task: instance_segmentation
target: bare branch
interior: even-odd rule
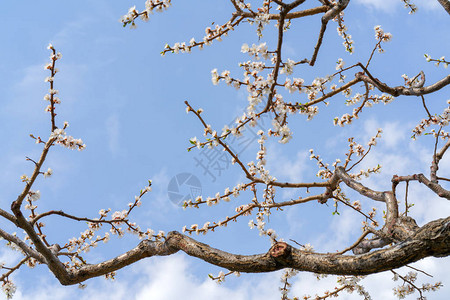
[[[5,273],[0,276],[0,281],[2,281],[8,278],[12,273],[20,268],[29,258],[28,256],[24,258],[18,263],[13,267],[12,268],[8,268],[9,270]],[[0,268],[1,270],[1,266]],[[4,266],[3,268],[5,268]]]
[[[415,181],[419,181],[419,182],[424,184],[434,192],[440,197],[450,200],[450,191],[449,191],[445,189],[440,185],[431,181],[422,174],[413,174],[415,175],[404,176],[400,176],[394,175],[391,182],[411,181],[411,180]]]
[[[337,174],[342,181],[348,186],[362,195],[377,201],[383,202],[387,202],[383,192],[380,192],[374,191],[364,186],[360,183],[351,178],[346,172],[343,167],[338,166],[336,169],[335,174]]]
[[[325,14],[322,18],[322,23],[317,43],[314,49],[314,52],[311,59],[309,64],[313,67],[317,58],[318,52],[322,43],[323,38],[326,28],[327,24],[330,20],[334,18],[346,8],[350,0],[339,0],[338,4],[325,13]]]
[[[328,11],[329,7],[324,5],[325,6],[314,7],[316,8],[307,9],[300,11],[290,13],[286,14],[286,15],[285,19],[289,19],[287,20],[301,18],[306,16],[310,16],[314,15]],[[235,15],[244,17],[249,18],[254,18],[254,16],[252,13],[240,11],[238,11],[234,13]],[[269,20],[279,20],[280,18],[280,14],[269,14]]]
[[[11,214],[2,209],[0,209],[0,216],[1,216],[8,220],[14,224],[17,225],[16,220],[16,218]]]
[[[44,257],[39,253],[29,246],[23,241],[21,239],[14,235],[12,235],[1,229],[0,230],[0,236],[4,239],[12,243],[13,243],[23,251],[27,256],[32,257],[36,259],[42,263],[46,262],[45,261]]]
[[[389,94],[395,97],[402,95],[411,96],[419,96],[435,92],[450,84],[450,75],[448,75],[442,79],[435,83],[431,85],[423,87],[406,87],[402,86],[392,87],[389,86],[377,79],[373,77],[365,70],[368,75],[364,75],[363,73],[357,73],[355,77],[373,85],[381,91]]]

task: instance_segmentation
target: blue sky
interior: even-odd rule
[[[164,231],[179,230],[185,225],[220,220],[234,212],[234,208],[248,201],[248,194],[218,206],[184,211],[170,200],[166,191],[171,178],[185,171],[194,175],[201,181],[203,196],[212,195],[245,180],[237,166],[228,166],[213,178],[196,164],[203,156],[195,149],[188,153],[189,138],[202,136],[203,128],[194,116],[185,112],[185,99],[195,107],[203,107],[206,120],[218,130],[239,116],[247,103],[245,90],[237,91],[223,84],[212,86],[210,71],[228,69],[238,78],[242,74],[237,64],[250,58],[240,52],[241,44],[258,42],[254,27],[244,23],[223,41],[189,54],[159,56],[165,44],[203,38],[205,26],[227,22],[233,8],[228,1],[177,1],[165,12],[152,15],[148,24],[139,21],[135,31],[122,27],[118,20],[133,4],[142,9],[144,1],[99,1],[3,1],[0,5],[0,34],[4,42],[0,49],[0,93],[3,99],[0,111],[1,166],[0,181],[0,205],[7,208],[24,187],[19,176],[31,173],[32,164],[25,161],[25,157],[37,158],[41,150],[28,135],[47,137],[50,130],[49,115],[43,112],[46,104],[42,99],[49,87],[44,81],[49,53],[46,47],[50,41],[63,55],[55,81],[62,103],[57,109],[59,123],[69,121],[68,133],[86,143],[87,149],[81,153],[54,146],[44,167],[51,167],[55,174],[49,179],[40,178],[35,188],[41,191],[40,210],[59,209],[81,216],[96,217],[100,208],[124,209],[149,179],[153,179],[153,192],[145,196],[143,206],[131,217],[142,226]],[[328,108],[322,107],[314,121],[306,122],[302,116],[290,124],[295,136],[289,144],[282,145],[273,140],[268,143],[268,167],[279,180],[314,180],[317,167],[308,159],[310,147],[330,162],[343,157],[347,138],[351,136],[365,144],[380,126],[384,136],[361,167],[372,167],[379,163],[383,165],[382,173],[364,181],[374,189],[390,189],[390,179],[393,174],[427,173],[434,140],[425,136],[414,142],[410,139],[411,129],[426,115],[417,98],[400,98],[392,104],[365,109],[360,120],[345,128],[333,127],[332,119],[353,109],[344,105],[344,97],[337,95]],[[420,7],[417,14],[410,16],[400,0],[378,1],[354,0],[346,11],[345,20],[355,43],[355,54],[348,56],[333,24],[329,25],[316,68],[297,67],[295,74],[310,82],[317,76],[333,73],[337,59],[342,57],[348,64],[366,60],[375,42],[373,27],[378,24],[393,35],[392,41],[385,45],[385,53],[375,55],[371,71],[393,86],[403,84],[402,73],[414,76],[422,69],[427,75],[427,84],[448,75],[448,70],[426,62],[422,54],[427,53],[434,57],[449,56],[450,40],[444,35],[450,19],[436,1],[412,1]],[[114,283],[101,278],[88,281],[86,290],[61,286],[43,266],[21,269],[12,279],[19,285],[15,299],[123,299],[230,299],[277,299],[280,273],[248,275],[228,279],[220,286],[206,277],[208,273],[216,274],[221,270],[179,253],[170,257],[146,259],[119,272]],[[334,251],[352,244],[360,232],[360,221],[352,210],[343,210],[340,217],[332,216],[333,207],[310,203],[272,214],[270,226],[283,238],[311,244],[319,251]],[[242,254],[263,253],[270,247],[270,241],[247,227],[249,216],[198,239],[220,249]],[[298,60],[311,55],[320,25],[318,16],[294,21],[291,30],[286,33],[283,56]],[[411,185],[410,196],[415,205],[412,212],[419,225],[450,214],[448,203],[435,197],[420,185]],[[415,265],[434,275],[434,279],[421,278],[425,282],[443,280],[445,287],[438,293],[429,296],[433,299],[444,299],[450,292],[449,259],[425,259]],[[53,241],[61,243],[85,230],[86,224],[66,221],[55,217],[46,220],[46,230]],[[134,237],[124,237],[92,250],[86,257],[93,262],[112,257],[134,247],[139,241]],[[301,274],[293,280],[293,295],[314,294],[333,288],[335,279],[331,277],[318,281],[308,274]],[[391,298],[393,284],[390,273],[383,273],[365,279],[366,286],[375,299]],[[445,107],[450,93],[445,89],[426,98],[433,113],[440,113]],[[244,161],[254,160],[258,145],[254,142],[239,153]],[[19,258],[1,245],[0,260],[11,264]],[[263,39],[272,49],[274,45],[274,27],[269,25]],[[298,192],[279,190],[277,201],[298,197]],[[440,170],[445,177],[450,160],[444,160]],[[368,210],[373,204],[356,196]],[[360,299],[355,295],[343,295],[342,299]]]

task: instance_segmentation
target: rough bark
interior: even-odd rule
[[[382,92],[387,93],[395,97],[402,95],[411,96],[419,96],[435,92],[450,84],[450,75],[448,75],[442,79],[435,83],[431,85],[423,87],[405,87],[403,86],[391,87],[377,79],[362,73],[357,73],[356,78],[373,85]]]
[[[301,271],[314,272],[323,274],[346,275],[367,275],[397,268],[429,256],[444,257],[450,255],[450,217],[436,220],[421,227],[413,236],[402,242],[388,248],[359,255],[342,255],[331,253],[322,254],[306,252],[295,248],[283,242],[277,243],[265,254],[249,255],[239,255],[230,253],[214,248],[175,231],[169,233],[166,240],[157,242],[147,240],[143,241],[135,248],[113,259],[97,264],[87,265],[75,271],[69,271],[65,274],[51,270],[63,285],[71,285],[118,270],[146,257],[171,255],[181,250],[190,256],[196,257],[208,263],[234,271],[251,273],[270,272],[286,268],[291,268]]]
[[[446,0],[438,0],[438,1],[446,11],[450,16],[450,1]]]

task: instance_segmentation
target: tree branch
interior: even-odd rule
[[[422,183],[432,190],[434,192],[440,197],[445,198],[450,201],[450,191],[447,190],[437,183],[434,183],[427,178],[422,174],[413,174],[415,175],[404,176],[400,176],[394,175],[392,179],[393,183],[397,182],[406,181],[412,181],[410,180],[418,181]]]
[[[0,237],[12,243],[13,243],[23,251],[27,256],[32,257],[36,259],[41,263],[45,263],[45,260],[43,256],[35,250],[29,246],[23,241],[21,239],[14,235],[12,235],[1,229],[0,230]]]
[[[0,209],[0,216],[1,216],[5,218],[13,223],[17,226],[16,219],[13,215],[9,213],[2,209]]]
[[[135,248],[113,259],[97,264],[83,266],[79,270],[69,271],[69,276],[62,276],[58,273],[53,272],[63,285],[73,285],[84,281],[90,278],[100,276],[115,271],[146,257],[171,255],[180,250],[191,256],[196,257],[208,263],[233,271],[252,273],[270,272],[286,268],[291,268],[301,271],[314,272],[323,274],[346,275],[367,275],[397,268],[429,256],[442,257],[450,254],[450,217],[430,222],[418,230],[413,237],[392,247],[356,256],[346,255],[337,255],[333,253],[323,254],[307,252],[297,249],[283,242],[277,242],[266,254],[248,255],[239,255],[228,253],[199,242],[189,237],[174,231],[169,233],[165,242],[144,240]]]
[[[449,15],[450,15],[450,1],[446,0],[436,0],[439,2]]]
[[[327,6],[320,6],[318,7],[317,7],[300,11],[289,13],[286,15],[285,19],[293,19],[300,18],[326,12],[330,8]],[[249,18],[253,18],[255,17],[252,13],[248,12],[238,11],[234,13],[235,15],[244,17]],[[280,14],[269,14],[269,20],[279,20],[280,18]]]
[[[377,79],[373,77],[365,70],[368,75],[364,75],[363,73],[358,73],[354,76],[359,79],[365,82],[369,83],[373,85],[381,91],[389,94],[395,97],[402,95],[411,96],[419,96],[431,93],[437,91],[450,84],[450,75],[448,75],[442,79],[435,83],[431,85],[423,87],[405,87],[403,86],[391,87]]]
[[[338,166],[335,172],[339,177],[347,186],[356,191],[362,195],[377,201],[383,202],[387,202],[383,192],[374,191],[366,187],[360,183],[351,178],[345,171],[345,170],[342,166]]]
[[[317,43],[314,49],[314,52],[309,64],[311,65],[309,66],[314,66],[315,62],[317,58],[318,52],[323,40],[324,32],[325,34],[327,24],[329,21],[335,17],[342,11],[346,8],[350,0],[339,0],[338,4],[333,7],[328,11],[325,14],[322,18],[322,23]]]
[[[438,141],[439,136],[437,136],[436,141],[436,145],[432,163],[430,169],[430,176],[431,182],[436,183],[437,185],[438,181],[437,176],[437,172],[439,168],[439,163],[443,156],[450,146],[450,140],[444,145],[440,151],[436,153],[436,149]]]

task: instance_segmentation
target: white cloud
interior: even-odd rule
[[[136,295],[135,299],[153,299],[157,300],[161,299],[194,299],[198,300],[205,299],[245,299],[245,296],[237,291],[233,291],[225,286],[220,286],[206,278],[202,280],[190,274],[188,270],[189,266],[183,255],[176,255],[168,259],[161,259],[152,266],[143,268],[145,273],[145,279],[141,281],[142,286],[140,291]]]
[[[276,177],[278,181],[287,181],[293,183],[298,182],[302,182],[305,172],[311,168],[308,167],[309,159],[309,153],[306,151],[298,151],[295,156],[296,157],[291,157],[282,153],[277,147],[269,147],[267,153],[267,168],[270,172],[271,175]],[[293,197],[296,191],[295,189],[284,189],[282,192],[283,198]]]
[[[9,248],[5,246],[3,249],[0,249],[0,263],[4,263],[6,267],[14,264],[17,263],[21,256],[17,251],[14,251]]]
[[[268,153],[267,162],[268,160],[267,166],[273,176],[276,176],[278,179],[287,180],[290,182],[301,182],[307,165],[309,161],[309,159],[307,151],[300,151],[296,153],[295,157],[290,157],[279,152],[276,148],[270,147]]]
[[[112,282],[100,279],[93,281],[88,281],[85,289],[81,290],[74,287],[63,287],[53,280],[43,279],[38,282],[35,289],[26,292],[18,291],[14,299],[21,300],[38,299],[42,300],[77,299],[85,300],[92,299],[126,299],[145,300],[149,299],[156,300],[208,300],[212,299],[223,300],[274,299],[279,298],[278,284],[279,280],[279,272],[267,274],[259,274],[252,276],[242,275],[239,279],[232,275],[226,278],[226,282],[220,285],[208,278],[207,273],[198,277],[192,274],[192,260],[187,258],[185,254],[180,253],[167,257],[159,257],[150,259],[120,271],[116,280]]]

